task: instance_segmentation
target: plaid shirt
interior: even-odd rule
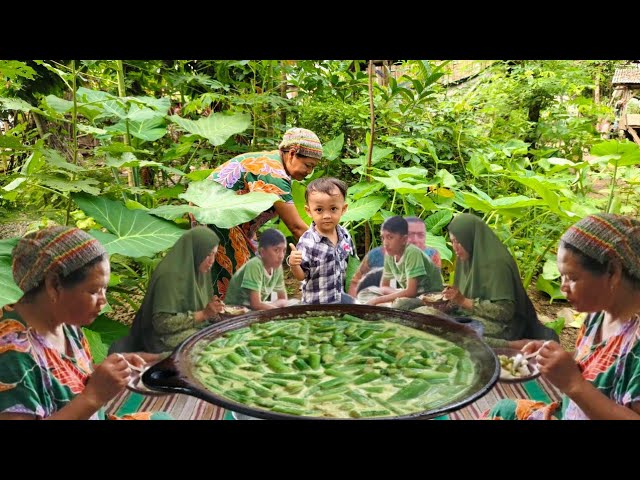
[[[301,251],[303,260],[301,266],[305,274],[305,279],[302,285],[302,303],[311,304],[340,303],[341,295],[344,290],[345,273],[349,255],[356,255],[352,241],[346,229],[339,225],[337,227],[338,241],[336,246],[327,238],[318,233],[313,222],[311,227],[301,236],[296,248]]]

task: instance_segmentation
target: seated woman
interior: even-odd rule
[[[158,355],[140,354],[110,355],[99,365],[94,368],[90,349],[80,327],[91,325],[106,302],[105,295],[110,276],[110,266],[107,252],[99,242],[85,232],[76,228],[56,226],[25,235],[14,248],[12,254],[12,269],[15,282],[26,293],[13,307],[24,323],[9,318],[0,322],[0,419],[105,419],[103,407],[127,386],[131,372],[130,365],[141,367],[149,361],[157,361]],[[140,413],[126,416],[132,418],[167,418],[165,413]]]
[[[584,218],[568,229],[560,240],[557,261],[562,280],[561,289],[576,310],[589,313],[578,335],[575,354],[568,353],[556,342],[532,341],[523,348],[523,352],[532,353],[538,351],[536,358],[541,374],[564,394],[561,411],[556,401],[550,405],[529,400],[502,400],[487,415],[495,419],[640,419],[640,220],[613,214],[596,214]]]
[[[259,240],[259,256],[253,258],[243,265],[233,276],[229,284],[225,297],[227,305],[238,305],[245,306],[253,310],[264,310],[288,306],[297,303],[295,299],[289,300],[286,293],[282,263],[284,259],[287,247],[285,236],[279,231],[275,229],[268,229],[261,233]],[[271,301],[271,294],[277,292],[277,300]]]
[[[554,331],[541,324],[533,306],[522,284],[517,266],[512,256],[488,225],[474,215],[464,213],[456,216],[450,223],[448,228],[452,245],[456,254],[456,263],[454,286],[445,288],[443,292],[444,298],[459,308],[458,313],[450,313],[473,318],[483,323],[485,339],[490,346],[497,347],[511,346],[509,341],[523,339],[559,339]]]
[[[112,344],[109,352],[136,351],[140,350],[153,353],[170,352],[183,341],[209,324],[209,320],[218,319],[225,306],[213,292],[213,287],[210,280],[210,270],[214,262],[219,240],[216,234],[206,227],[196,227],[185,232],[158,265],[152,275],[142,304],[133,321],[130,334]]]

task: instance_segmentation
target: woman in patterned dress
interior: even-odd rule
[[[81,328],[93,322],[106,302],[105,294],[110,275],[109,259],[104,247],[94,238],[78,228],[56,226],[28,234],[19,241],[12,253],[12,266],[15,283],[26,293],[13,307],[24,323],[10,318],[0,322],[0,419],[104,419],[103,407],[127,385],[131,372],[129,364],[140,367],[156,359],[155,355],[129,353],[110,355],[94,369],[91,351]],[[142,419],[166,417],[166,414],[139,413],[125,417]]]
[[[522,349],[529,354],[539,350],[536,358],[542,375],[564,394],[561,407],[556,401],[550,405],[529,400],[502,400],[484,415],[496,419],[640,419],[640,220],[613,214],[595,214],[587,217],[573,225],[561,238],[557,261],[562,280],[561,289],[577,311],[590,312],[578,335],[574,354],[567,353],[557,342],[532,341]]]
[[[291,186],[291,178],[300,181],[312,173],[322,157],[322,146],[317,136],[309,130],[301,128],[291,128],[285,133],[278,150],[249,153],[236,156],[215,169],[209,178],[240,195],[257,191],[277,194],[282,201],[276,201],[273,206],[250,221],[229,229],[220,228],[213,225],[208,225],[220,238],[216,261],[211,270],[214,292],[223,299],[230,279],[236,271],[257,253],[256,233],[261,226],[275,216],[279,216],[297,240],[308,228],[294,205]]]

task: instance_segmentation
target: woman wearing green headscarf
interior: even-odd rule
[[[132,324],[130,335],[113,343],[110,352],[141,351],[156,353],[171,351],[183,341],[208,324],[210,319],[218,318],[224,307],[223,303],[213,293],[213,287],[210,278],[210,270],[215,260],[219,239],[217,235],[206,227],[197,227],[185,232],[159,264],[152,274],[148,290]]]
[[[446,288],[443,293],[445,298],[462,310],[461,315],[474,317],[483,323],[485,339],[489,345],[496,347],[509,346],[509,341],[524,339],[558,339],[556,333],[540,323],[532,303],[522,284],[517,265],[507,249],[487,224],[474,215],[464,213],[456,216],[450,223],[448,228],[453,247],[456,254],[456,264],[454,286]]]

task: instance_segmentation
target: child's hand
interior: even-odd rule
[[[298,251],[293,243],[290,243],[289,245],[291,249],[291,254],[290,252],[288,264],[291,266],[297,266],[301,265],[302,261],[302,252]]]

